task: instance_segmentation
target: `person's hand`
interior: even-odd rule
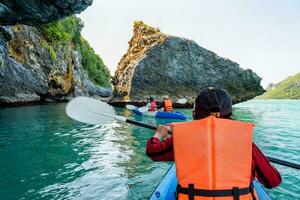
[[[161,139],[167,137],[169,134],[170,127],[169,126],[161,125],[157,128],[157,131],[155,135],[153,136],[156,137],[159,139]]]

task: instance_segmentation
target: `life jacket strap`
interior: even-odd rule
[[[253,200],[257,200],[255,195],[254,192],[254,188],[253,183],[250,183],[250,189],[251,195]]]
[[[232,191],[233,193],[234,200],[239,200],[239,196],[240,196],[239,192],[239,188],[237,187],[233,187]]]
[[[189,184],[188,187],[188,192],[189,200],[194,200],[194,193],[195,189],[194,188],[194,184]]]
[[[251,183],[249,187],[243,188],[233,187],[232,189],[216,190],[212,190],[196,189],[194,188],[194,184],[190,184],[189,183],[188,188],[180,187],[182,186],[178,184],[177,187],[177,196],[179,193],[184,194],[185,194],[189,196],[189,200],[194,200],[194,196],[213,197],[222,197],[231,196],[235,199],[233,200],[239,200],[239,196],[241,195],[245,195],[251,193],[252,197],[253,200],[256,200],[254,194],[253,186]]]

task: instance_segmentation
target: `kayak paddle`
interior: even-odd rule
[[[67,103],[65,110],[66,110],[66,114],[71,118],[77,121],[90,124],[97,125],[103,125],[113,120],[116,120],[121,122],[125,122],[137,125],[154,130],[158,127],[151,125],[147,124],[128,119],[126,117],[118,115],[115,115],[114,111],[111,106],[106,103],[99,100],[94,99],[86,97],[76,97]]]
[[[149,108],[145,106],[143,107],[139,107],[138,110],[140,112],[145,112],[149,110]]]
[[[121,122],[125,122],[143,127],[153,130],[157,130],[156,126],[136,121],[128,119],[124,116],[116,115],[112,107],[106,103],[99,100],[94,99],[86,97],[76,97],[67,103],[65,110],[67,115],[71,118],[77,121],[97,125],[103,125],[113,120],[116,120]],[[300,165],[275,158],[266,156],[270,162],[300,170]],[[172,132],[169,133],[172,134]]]
[[[133,105],[127,104],[126,107],[126,109],[132,110],[137,108],[137,107]]]
[[[186,104],[187,103],[187,99],[183,98],[184,99],[179,99],[176,103],[182,104]]]
[[[143,107],[135,107],[137,106],[127,104],[126,107],[126,109],[133,110],[134,109],[138,109],[139,112],[145,112],[149,110],[149,108],[145,106]]]

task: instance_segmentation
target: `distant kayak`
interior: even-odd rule
[[[175,119],[179,119],[183,120],[187,119],[187,116],[180,112],[160,112],[162,111],[152,112],[147,111],[145,112],[141,112],[137,109],[133,109],[132,111],[136,114],[139,115],[143,115],[151,117],[160,118]]]
[[[153,193],[150,198],[150,200],[175,200],[176,198],[176,192],[177,182],[175,165],[174,163],[169,169],[162,180]],[[268,195],[256,180],[254,180],[253,183],[254,188],[256,189],[257,195],[259,198],[259,200],[271,200],[270,196]]]

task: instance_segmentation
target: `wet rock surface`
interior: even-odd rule
[[[96,96],[107,97],[111,97],[113,92],[111,88],[108,88],[95,85],[92,81],[88,80],[85,80],[84,82],[84,86],[90,96]]]

